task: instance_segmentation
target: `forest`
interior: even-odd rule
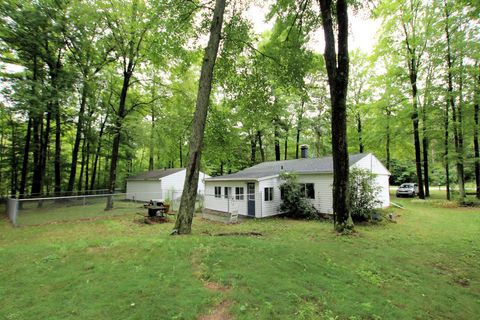
[[[179,0],[65,0],[5,0],[0,3],[0,195],[21,197],[76,194],[100,189],[123,190],[127,176],[148,170],[186,166],[200,74],[215,1]],[[348,87],[346,94],[346,126],[348,153],[374,153],[392,173],[391,184],[418,181],[420,198],[428,197],[430,188],[445,188],[445,198],[461,197],[475,189],[480,198],[479,114],[480,92],[480,8],[477,2],[464,0],[383,0],[349,2],[349,16],[358,15],[380,22],[371,52],[350,48]],[[255,1],[226,1],[208,107],[201,162],[202,170],[214,176],[234,172],[260,162],[299,158],[299,145],[309,145],[311,157],[332,155],[332,113],[329,83],[329,66],[322,49],[311,44],[322,41],[322,17],[319,2],[310,0],[281,0],[267,2],[266,21],[272,28],[257,34],[246,12]]]

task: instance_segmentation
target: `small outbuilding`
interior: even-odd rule
[[[305,193],[305,197],[311,201],[314,206],[319,212],[329,214],[333,213],[333,197],[332,193],[333,175],[333,162],[332,157],[316,158],[307,158],[308,152],[304,148],[301,159],[268,162],[264,162],[236,173],[205,179],[205,192],[204,209],[219,212],[237,213],[241,215],[259,218],[280,214],[281,197],[280,186],[282,182],[279,175],[283,172],[294,173],[298,175],[298,180]],[[375,175],[375,180],[380,189],[378,197],[382,207],[390,206],[389,185],[389,179],[390,173],[374,155],[370,154],[354,154],[349,156],[350,168],[355,167],[366,169]]]
[[[167,199],[174,200],[180,198],[182,193],[186,174],[186,168],[170,168],[168,169],[161,169],[144,172],[127,178],[127,185],[126,187],[127,199],[141,201],[148,201],[152,199]],[[203,194],[205,189],[204,180],[210,176],[201,171],[199,175],[198,192],[199,194]]]

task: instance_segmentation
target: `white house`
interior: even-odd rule
[[[127,199],[143,201],[148,201],[151,199],[169,199],[173,200],[181,197],[186,174],[186,168],[172,168],[170,169],[161,169],[144,172],[127,178],[126,197]],[[201,171],[199,175],[198,192],[200,194],[204,194],[204,179],[210,177]]]
[[[279,214],[281,202],[280,186],[282,182],[279,176],[283,172],[297,173],[299,183],[304,186],[305,195],[313,204],[318,211],[324,213],[333,213],[332,205],[333,164],[332,157],[316,158],[306,158],[306,150],[301,150],[304,158],[292,160],[265,162],[236,173],[205,179],[205,192],[204,209],[223,212],[236,212],[240,215],[261,218]],[[373,154],[355,154],[349,156],[350,168],[357,167],[370,170],[376,177],[376,183],[380,188],[379,198],[382,207],[390,206],[389,187],[389,179],[390,173]]]

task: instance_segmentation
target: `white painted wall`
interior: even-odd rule
[[[353,165],[353,167],[357,167],[367,169],[371,171],[372,173],[382,175],[390,175],[390,173],[386,168],[376,157],[371,154],[367,154],[366,156],[359,161]]]
[[[134,181],[127,181],[126,199],[140,201],[148,201],[151,199],[162,199],[162,194],[161,181],[138,181],[132,180]]]
[[[332,189],[333,179],[333,175],[328,173],[329,174],[319,174],[303,175],[299,175],[298,179],[300,183],[314,183],[315,195],[315,199],[309,199],[317,210],[322,213],[333,213],[333,196]]]
[[[175,199],[180,198],[183,190],[186,174],[186,168],[184,170],[174,173],[165,177],[161,178],[162,184],[162,188],[164,192],[164,198]],[[210,177],[210,176],[200,171],[199,176],[199,181],[197,191],[200,195],[204,193],[205,187],[204,179]]]
[[[186,169],[180,171],[164,177],[159,180],[133,180],[127,181],[127,199],[133,200],[133,199],[141,201],[148,201],[151,199],[165,199],[176,200],[180,198],[182,193],[186,174]],[[199,180],[197,192],[203,195],[205,188],[204,179],[210,177],[210,176],[200,171],[199,176]]]
[[[381,202],[381,207],[388,207],[390,204],[389,183],[389,179],[390,173],[386,168],[376,157],[369,153],[366,157],[354,164],[354,167],[366,169],[376,175],[375,182],[380,189],[379,198]]]
[[[261,217],[266,217],[278,214],[280,213],[281,198],[280,197],[280,186],[282,182],[279,177],[269,179],[265,180],[259,182],[262,204],[261,213]],[[264,201],[265,188],[273,186],[273,201]]]
[[[248,216],[247,197],[247,181],[205,181],[205,186],[204,207],[207,209],[230,213],[236,211],[240,215]],[[262,213],[262,198],[259,192],[259,186],[258,182],[252,181],[250,182],[255,182],[255,211],[256,217],[261,217]],[[244,200],[235,200],[235,187],[244,187]],[[232,193],[228,199],[224,196],[224,187],[231,187],[231,191]],[[217,186],[221,187],[221,198],[215,198],[215,187]]]
[[[381,207],[386,207],[390,206],[390,202],[389,183],[389,175],[378,175],[375,179],[376,184],[380,187],[379,200],[382,202]]]

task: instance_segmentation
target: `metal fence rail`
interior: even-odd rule
[[[182,191],[176,190],[165,190],[164,192],[146,193],[139,192],[129,193],[100,194],[92,195],[80,195],[49,197],[21,199],[10,198],[6,200],[6,212],[10,220],[14,226],[23,226],[36,225],[77,220],[81,220],[118,215],[144,213],[143,204],[150,199],[163,199],[166,203],[170,205],[170,210],[174,211],[178,211],[180,204]],[[197,210],[203,209],[204,194],[199,193],[196,206]],[[108,198],[113,198],[113,210],[105,210]]]

